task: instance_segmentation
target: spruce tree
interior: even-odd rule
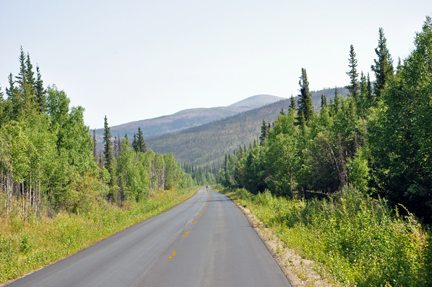
[[[340,101],[339,96],[339,92],[337,87],[335,87],[334,98],[334,105],[335,113],[337,114],[339,111]]]
[[[359,91],[359,85],[358,78],[357,65],[356,53],[355,53],[353,45],[351,45],[350,48],[349,59],[348,57],[350,70],[347,74],[350,78],[350,85],[346,86],[346,87],[349,91],[351,96],[353,96],[356,101],[358,101]]]
[[[291,95],[289,109],[289,111],[294,110],[295,112],[296,108],[296,102],[293,96],[294,95]]]
[[[303,125],[303,119],[307,125],[312,118],[313,118],[314,114],[314,112],[312,104],[311,94],[309,90],[309,83],[308,81],[306,69],[302,68],[302,74],[299,81],[300,89],[301,94],[299,95],[298,106],[298,125]]]
[[[143,133],[139,126],[138,130],[137,143],[136,142],[137,147],[137,151],[145,153],[147,149],[146,150],[146,145],[143,137]]]
[[[93,145],[94,143],[93,150],[93,156],[96,162],[97,162],[97,148],[96,133],[96,129],[94,129],[93,132]]]
[[[325,95],[323,93],[321,96],[321,108],[324,108],[322,107],[327,106],[327,99]]]
[[[33,90],[35,86],[36,82],[34,77],[33,66],[30,59],[29,53],[27,53],[26,62],[26,75],[27,83],[29,84],[29,88]]]
[[[110,180],[109,184],[111,187],[114,186],[115,180],[115,174],[113,160],[113,144],[111,140],[112,134],[111,136],[110,128],[107,121],[107,117],[105,115],[104,122],[104,134],[103,138],[104,142],[104,164],[108,171],[111,177]]]
[[[36,66],[37,78],[35,84],[35,90],[36,102],[38,105],[38,107],[39,111],[44,112],[46,111],[46,99],[45,90],[43,86],[43,81],[41,77],[39,66]]]
[[[380,99],[382,91],[383,90],[388,79],[392,77],[394,74],[393,61],[387,47],[387,41],[384,34],[383,28],[379,28],[379,32],[378,47],[374,50],[378,57],[378,59],[374,59],[375,65],[370,66],[372,70],[375,74],[376,80],[374,87],[374,91],[377,98]]]
[[[268,132],[268,127],[264,119],[263,118],[263,122],[261,128],[261,134],[259,138],[260,144],[263,144],[264,140],[267,138]]]
[[[369,102],[369,106],[375,105],[374,104],[374,96],[372,88],[372,85],[370,79],[369,73],[368,72],[367,79],[367,101]]]
[[[13,76],[11,72],[8,77],[9,87],[10,88],[6,88],[6,94],[10,100],[13,96],[13,92],[15,88],[14,83],[15,85],[15,81],[13,80]]]
[[[284,110],[285,109],[281,108],[280,115],[284,116],[285,114]]]
[[[137,137],[135,132],[134,134],[132,144],[131,143],[133,150],[134,148],[135,152],[138,152]]]

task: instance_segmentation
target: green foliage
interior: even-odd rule
[[[379,107],[377,117],[369,124],[371,152],[374,160],[373,175],[375,179],[374,183],[378,192],[389,199],[392,204],[403,203],[408,209],[424,219],[428,223],[432,223],[432,127],[432,110],[431,105],[432,85],[432,21],[429,16],[425,21],[422,32],[416,35],[414,52],[404,61],[398,76],[389,79],[382,94],[383,102]]]
[[[351,84],[346,87],[349,91],[351,96],[355,98],[357,102],[358,101],[359,93],[359,87],[358,78],[357,65],[358,67],[356,56],[353,45],[350,46],[349,61],[349,65],[350,71],[346,73],[350,78],[350,83]]]
[[[377,98],[380,99],[383,91],[385,87],[386,82],[393,77],[394,74],[393,61],[387,47],[387,41],[384,34],[383,28],[379,28],[379,34],[378,47],[374,50],[378,58],[374,60],[375,65],[370,66],[372,70],[375,74],[376,80],[374,87],[374,91]]]
[[[309,123],[309,121],[313,119],[314,115],[314,112],[312,102],[312,96],[309,90],[309,84],[307,76],[306,69],[302,68],[302,72],[299,83],[300,87],[300,90],[301,94],[299,95],[298,106],[298,123],[300,126],[304,123]]]

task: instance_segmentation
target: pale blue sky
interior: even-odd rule
[[[125,0],[121,1],[97,0],[60,1],[0,0],[0,84],[4,92],[9,73],[18,74],[18,60],[20,45],[30,54],[33,64],[39,64],[45,85],[54,84],[67,93],[73,105],[81,105],[86,109],[84,122],[92,128],[101,128],[105,114],[111,126],[128,122],[170,114],[186,108],[225,106],[256,94],[268,94],[284,97],[298,94],[298,80],[302,67],[307,69],[311,90],[317,90],[326,87],[345,86],[349,80],[347,75],[349,46],[353,44],[356,52],[360,71],[369,72],[375,56],[374,49],[377,45],[379,26],[384,28],[390,52],[396,62],[398,57],[405,58],[413,48],[414,33],[420,31],[426,16],[432,14],[431,0],[363,1],[331,1],[225,0],[211,1]]]

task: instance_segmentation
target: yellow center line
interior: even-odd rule
[[[188,233],[189,232],[185,232],[184,236],[186,236]]]
[[[197,221],[193,221],[192,224],[193,224]]]

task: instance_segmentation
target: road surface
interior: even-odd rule
[[[291,286],[285,276],[243,214],[233,202],[226,196],[206,188],[201,188],[194,196],[164,213],[135,225],[93,246],[10,284],[9,286],[105,286],[188,286]]]

